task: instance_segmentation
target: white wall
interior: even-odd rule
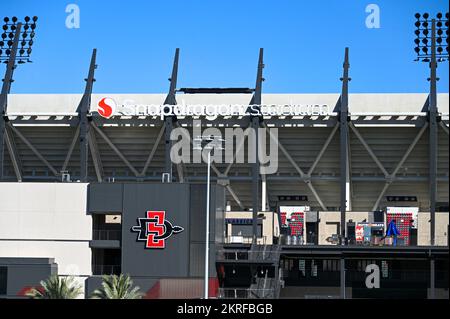
[[[83,282],[85,277],[92,274],[91,265],[91,250],[88,245],[92,237],[92,218],[86,214],[87,196],[87,184],[83,183],[0,183],[0,257],[43,257],[54,258],[58,266],[58,274],[63,275],[69,275],[78,276],[77,280]]]
[[[440,246],[446,246],[448,242],[448,237],[449,213],[447,212],[435,212],[435,245]],[[431,242],[430,212],[420,212],[418,215],[418,230],[419,228],[418,237],[418,246],[430,246]]]
[[[335,224],[326,224],[329,222],[336,223],[336,222],[340,223],[340,212],[319,212],[319,217],[320,221],[319,226],[319,232],[318,245],[334,245],[326,240],[326,239],[334,234],[336,234],[337,228]],[[369,214],[368,212],[346,212],[346,222],[350,222],[350,218],[354,222],[361,222],[364,220],[368,220]]]

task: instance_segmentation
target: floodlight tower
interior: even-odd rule
[[[439,79],[437,76],[437,70],[438,62],[448,61],[449,57],[449,13],[447,12],[445,16],[441,13],[437,13],[436,18],[431,18],[428,13],[421,14],[417,13],[415,15],[416,20],[415,24],[416,28],[415,32],[416,38],[414,41],[416,45],[415,50],[417,57],[414,61],[429,62],[430,76],[427,80],[430,81],[430,91],[428,101],[429,147],[429,180],[430,202],[430,244],[435,245],[435,219],[437,184],[436,178],[437,174],[437,142],[438,134],[437,127],[440,117],[437,111],[437,82]]]
[[[0,41],[0,62],[7,64],[0,97],[0,182],[4,177],[4,148],[5,138],[9,139],[6,129],[8,119],[6,114],[7,106],[7,97],[10,91],[13,80],[13,73],[17,63],[22,64],[30,62],[30,58],[34,41],[37,17],[31,18],[27,16],[24,19],[25,23],[19,22],[17,17],[8,18],[4,18],[3,32]],[[10,144],[7,139],[7,143],[8,149]],[[9,149],[10,155],[12,150]],[[15,166],[15,170],[19,169]]]

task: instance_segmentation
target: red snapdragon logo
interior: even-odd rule
[[[100,115],[105,118],[109,118],[114,115],[116,108],[116,103],[113,99],[108,97],[104,97],[99,101],[97,106],[97,110]]]

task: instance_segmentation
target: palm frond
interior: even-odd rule
[[[75,282],[73,277],[60,277],[57,275],[52,275],[47,279],[40,282],[41,288],[34,288],[25,294],[34,299],[75,299],[82,293],[82,289],[80,285]]]
[[[120,274],[119,276],[115,275],[107,275],[103,276],[102,287],[96,290],[92,293],[91,298],[96,299],[141,299],[144,295],[138,291],[141,289],[138,287],[133,287],[133,282],[129,275]]]

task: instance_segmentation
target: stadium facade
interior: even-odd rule
[[[262,94],[262,50],[260,56],[255,88],[176,88],[178,57],[177,50],[168,94],[92,94],[96,53],[92,57],[85,94],[9,94],[2,122],[4,149],[1,163],[0,204],[0,296],[14,299],[52,273],[75,276],[84,286],[87,295],[99,285],[102,274],[129,273],[149,298],[200,298],[203,293],[207,167],[206,163],[173,163],[169,152],[175,143],[170,134],[178,127],[195,139],[195,130],[215,129],[216,135],[226,136],[226,129],[251,127],[277,129],[276,173],[260,174],[261,162],[212,163],[209,283],[211,297],[227,298],[449,298],[448,285],[449,177],[448,173],[449,129],[449,94],[348,94],[349,66],[346,53],[340,94]],[[300,106],[300,114],[255,115],[229,114],[209,117],[204,114],[184,116],[119,112],[125,104],[139,107],[154,105],[210,106],[229,105]],[[379,285],[371,288],[365,283],[372,266],[379,271]],[[400,234],[395,246],[386,233],[393,219]],[[249,145],[236,143],[234,139],[224,142],[236,150]],[[270,145],[270,133],[264,144]]]

